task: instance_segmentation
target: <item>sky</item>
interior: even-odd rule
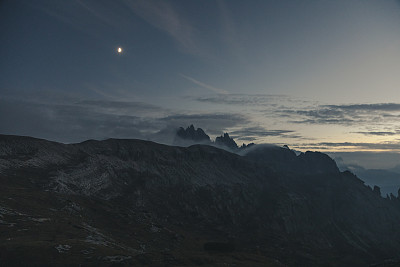
[[[2,0],[0,4],[0,133],[32,136],[67,143],[83,141],[89,139],[122,138],[137,138],[169,144],[177,127],[186,127],[191,124],[203,128],[212,138],[227,132],[239,143],[263,143],[286,144],[295,149],[341,152],[364,151],[396,153],[400,152],[400,2],[392,0],[290,0],[254,0],[250,1],[222,0],[191,1],[117,0],[68,0]],[[117,52],[118,47],[122,47],[122,53]]]

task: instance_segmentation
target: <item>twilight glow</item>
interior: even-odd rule
[[[240,143],[267,143],[286,144],[298,150],[347,151],[400,151],[400,74],[400,5],[398,1],[351,0],[329,1],[175,1],[131,0],[107,2],[74,0],[59,2],[47,0],[34,1],[15,0],[2,2],[0,13],[0,22],[4,26],[0,48],[0,103],[0,117],[1,133],[33,136],[64,142],[77,142],[92,138],[139,138],[169,143],[172,129],[193,124],[215,136],[227,131]],[[118,54],[124,53],[124,57],[116,57],[111,48],[117,43],[125,45],[116,49]]]

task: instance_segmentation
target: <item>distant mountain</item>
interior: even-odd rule
[[[227,147],[227,148],[235,150],[238,149],[238,146],[234,140],[230,137],[228,133],[225,133],[219,137],[216,138],[215,143],[218,146]]]
[[[201,144],[212,145],[216,146],[220,148],[226,149],[232,152],[238,152],[255,144],[251,143],[247,145],[243,143],[239,148],[234,139],[230,137],[228,133],[224,133],[222,136],[216,137],[215,141],[211,141],[210,137],[205,133],[203,129],[199,128],[196,129],[193,124],[185,129],[181,127],[177,130],[174,142],[173,141],[173,145],[188,146],[195,144]]]
[[[391,169],[366,169],[360,166],[356,165],[346,165],[341,158],[337,158],[336,161],[338,165],[341,170],[349,170],[355,174],[368,185],[373,187],[374,186],[378,186],[380,189],[383,197],[390,196],[390,194],[397,196],[400,188],[400,173],[398,173],[398,166]]]
[[[184,128],[180,127],[176,135],[180,138],[186,140],[196,141],[201,142],[211,142],[210,137],[200,128],[195,129],[193,125],[190,125],[190,126],[186,128],[186,131]]]
[[[27,137],[0,135],[0,260],[4,266],[26,265],[62,265],[191,266],[195,265],[216,266],[228,265],[245,266],[365,266],[382,263],[392,267],[399,263],[400,239],[400,200],[396,198],[383,198],[350,172],[340,172],[333,160],[323,153],[309,152],[297,155],[291,149],[272,146],[253,146],[242,156],[212,146],[198,145],[187,147],[173,147],[146,141],[109,139],[104,141],[91,140],[81,143],[68,145]]]
[[[212,145],[213,143],[210,138],[204,131],[203,129],[199,128],[196,129],[193,125],[188,126],[185,130],[185,128],[181,127],[176,131],[175,137],[173,143],[174,145],[183,146],[189,146],[195,144],[201,144]]]
[[[359,169],[354,173],[368,185],[372,186],[376,185],[380,187],[382,195],[384,196],[392,194],[397,197],[400,186],[400,174],[395,172],[387,171],[389,170],[371,169]]]

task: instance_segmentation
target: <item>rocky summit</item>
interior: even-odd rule
[[[212,143],[210,137],[200,128],[194,129],[196,128],[192,125],[191,125],[185,129],[181,127],[177,130],[174,142],[174,144],[179,145],[188,145],[196,143],[203,144],[210,144]]]
[[[225,147],[229,149],[234,150],[238,149],[238,146],[234,140],[230,137],[228,133],[223,133],[225,134],[218,137],[216,137],[215,143],[216,145],[221,147]]]
[[[332,159],[322,153],[308,152],[297,155],[287,147],[265,146],[255,145],[236,154],[209,145],[196,145],[188,147],[173,147],[147,141],[110,139],[103,141],[91,140],[77,144],[63,144],[27,137],[0,135],[0,261],[2,266],[60,266],[64,265],[103,266],[117,265],[132,266],[368,266],[397,266],[400,248],[400,201],[397,197],[383,198],[350,172],[340,172]]]

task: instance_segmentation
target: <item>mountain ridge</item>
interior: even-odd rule
[[[3,186],[0,202],[3,234],[0,238],[15,238],[14,245],[3,244],[1,257],[15,263],[14,250],[22,257],[38,263],[58,263],[61,259],[74,264],[79,259],[91,263],[107,264],[105,258],[120,255],[120,263],[138,265],[144,264],[157,265],[154,259],[173,265],[221,264],[225,262],[242,265],[277,266],[284,264],[300,266],[341,266],[345,265],[362,266],[390,259],[396,260],[396,252],[400,248],[399,231],[395,226],[400,218],[399,200],[381,198],[353,174],[336,170],[331,158],[321,153],[312,152],[297,156],[288,148],[253,148],[251,153],[242,156],[212,146],[200,145],[177,147],[162,145],[149,141],[122,139],[93,140],[75,144],[61,144],[44,140],[0,135],[0,181]],[[33,233],[21,229],[35,229],[46,226],[51,230],[42,230],[46,235],[55,237],[38,247],[52,252],[41,260],[30,254]],[[28,201],[36,204],[32,210],[49,217],[27,217],[19,214],[30,214],[19,203]],[[86,259],[84,253],[94,241],[96,243]],[[52,230],[59,223],[67,232]],[[218,254],[211,254],[205,249],[216,248]],[[136,232],[135,241],[127,238],[132,232]],[[71,252],[59,252],[55,247],[67,249]],[[54,200],[48,203],[40,200],[49,197]],[[23,222],[16,220],[17,216],[25,218]],[[70,231],[70,238],[62,237]],[[224,251],[233,247],[235,252]],[[59,212],[65,219],[57,218]],[[68,219],[75,227],[68,226]],[[29,218],[43,221],[37,223]]]

